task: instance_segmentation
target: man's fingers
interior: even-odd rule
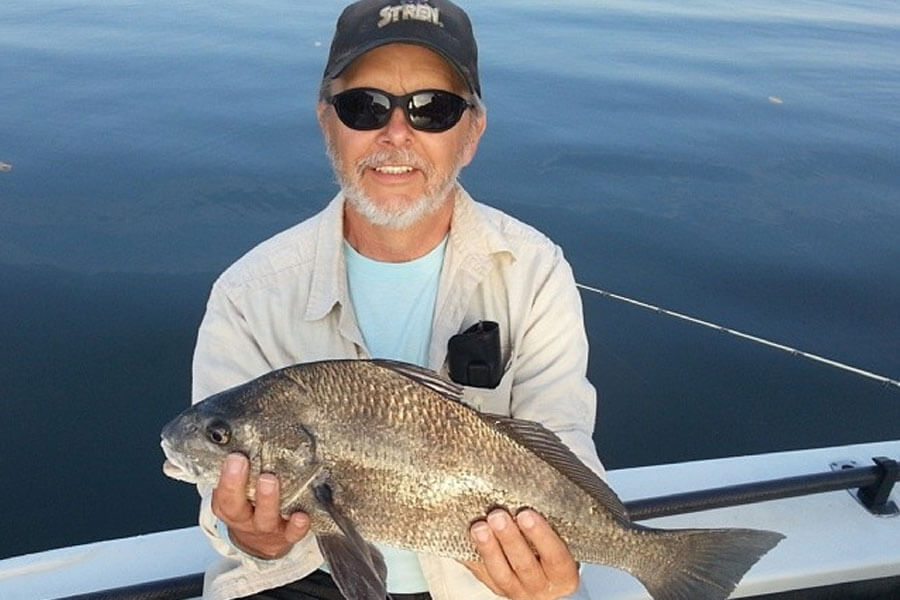
[[[517,514],[516,521],[522,534],[534,549],[539,562],[542,581],[533,580],[533,584],[541,587],[534,587],[529,591],[536,592],[541,589],[546,590],[550,597],[556,598],[570,595],[578,589],[580,578],[577,564],[565,543],[542,516],[537,512],[527,509]]]
[[[487,521],[499,543],[510,567],[526,590],[543,590],[548,583],[542,567],[530,545],[511,516],[504,510],[494,510],[487,516]]]
[[[249,479],[249,462],[245,456],[235,453],[226,457],[217,487],[213,490],[212,507],[213,513],[228,526],[229,536],[234,545],[248,554],[271,560],[286,555],[294,545],[306,536],[310,528],[309,516],[303,513],[295,513],[288,519],[282,517],[280,507],[280,484],[277,477],[270,473],[261,474],[256,482],[255,502],[251,503],[245,496]]]
[[[537,550],[542,568],[548,579],[555,580],[562,578],[573,578],[577,581],[577,564],[572,557],[566,545],[542,516],[534,511],[526,509],[517,515],[516,520],[521,532],[532,546]]]
[[[284,534],[286,540],[291,544],[295,544],[304,538],[310,530],[310,523],[308,515],[304,513],[295,513],[291,515],[286,524]]]
[[[258,478],[256,486],[255,507],[253,515],[254,528],[259,533],[271,533],[279,531],[283,526],[283,520],[280,510],[280,485],[277,477],[266,472]]]
[[[565,543],[542,516],[534,511],[526,509],[513,518],[506,511],[497,509],[491,512],[484,521],[480,521],[472,525],[470,533],[476,548],[482,558],[483,564],[471,563],[465,564],[475,575],[498,595],[516,599],[543,599],[558,598],[571,594],[577,589],[579,582],[578,568]]]
[[[214,514],[229,525],[244,522],[252,518],[253,508],[246,498],[246,488],[249,476],[249,463],[246,457],[240,454],[234,453],[227,456],[222,468],[217,486],[213,492],[212,507]]]
[[[470,532],[477,550],[482,558],[486,575],[494,585],[489,585],[495,592],[500,589],[499,596],[514,597],[521,591],[518,578],[509,563],[502,547],[495,534],[494,528],[485,521],[480,521],[472,525]]]

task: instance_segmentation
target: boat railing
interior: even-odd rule
[[[832,462],[830,471],[753,482],[629,501],[624,503],[632,520],[637,521],[676,515],[836,491],[846,489],[857,498],[863,508],[878,516],[891,517],[900,514],[897,505],[891,498],[893,487],[900,478],[900,464],[897,460],[885,457],[874,457],[874,466],[860,466],[852,462]],[[179,577],[66,597],[56,600],[182,600],[202,595],[203,573],[196,573]]]

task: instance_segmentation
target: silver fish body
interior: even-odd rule
[[[497,506],[515,512],[528,506],[543,514],[566,543],[576,560],[622,568],[638,578],[656,600],[717,600],[726,599],[745,572],[784,537],[777,533],[742,529],[700,530],[658,530],[633,524],[615,493],[571,453],[554,434],[537,423],[479,413],[460,402],[460,388],[429,371],[404,363],[377,361],[328,361],[290,366],[213,396],[189,408],[164,428],[162,445],[167,457],[166,474],[184,480],[215,486],[224,456],[237,451],[249,456],[253,482],[261,472],[277,473],[282,483],[282,511],[286,514],[299,510],[309,513],[314,534],[346,598],[384,599],[385,565],[371,541],[463,560],[479,560],[468,533],[471,524]],[[255,496],[252,483],[247,496]]]

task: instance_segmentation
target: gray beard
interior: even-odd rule
[[[457,177],[462,167],[457,166],[449,176],[429,187],[422,196],[410,202],[399,202],[386,204],[378,203],[368,196],[356,182],[366,169],[389,164],[407,164],[421,170],[427,179],[433,176],[435,170],[415,154],[407,150],[383,151],[370,156],[360,161],[355,167],[354,171],[358,178],[354,180],[344,176],[345,171],[344,164],[334,151],[330,140],[327,144],[327,149],[337,181],[341,188],[347,203],[370,223],[376,226],[397,230],[407,229],[436,212],[448,201],[457,184]]]

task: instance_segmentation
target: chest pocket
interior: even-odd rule
[[[481,319],[459,334],[452,336],[448,342],[448,354],[443,370],[443,374],[463,387],[463,402],[481,412],[510,416],[511,390],[513,382],[513,354],[509,339],[505,339],[497,322]]]
[[[500,381],[496,387],[490,388],[463,386],[463,402],[479,411],[483,412],[509,416],[511,401],[511,391],[514,375],[510,360],[505,366]]]

